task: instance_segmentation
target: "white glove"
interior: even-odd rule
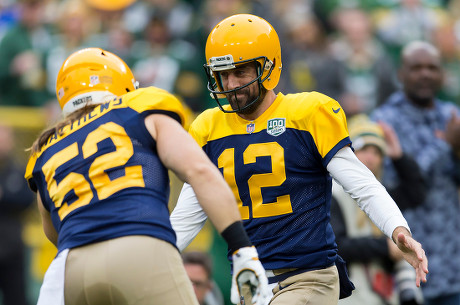
[[[264,268],[258,258],[258,254],[256,248],[252,246],[253,247],[245,247],[241,248],[234,253],[232,257],[233,259],[233,271],[231,293],[231,302],[234,304],[257,305],[265,305],[269,303],[271,297],[271,293],[268,287],[268,280],[266,276]],[[249,288],[252,297],[249,301],[246,297],[243,304],[241,302],[241,294],[245,287]]]

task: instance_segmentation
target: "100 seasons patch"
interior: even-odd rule
[[[286,130],[286,125],[285,118],[275,118],[267,121],[267,133],[270,135],[274,136],[278,136],[285,132]]]

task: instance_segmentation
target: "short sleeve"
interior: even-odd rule
[[[179,100],[173,95],[165,90],[154,87],[145,88],[136,90],[130,94],[126,95],[127,99],[127,106],[135,110],[140,113],[147,112],[151,113],[153,112],[169,114],[180,122],[184,127],[185,125],[186,116],[184,108]]]
[[[327,164],[336,152],[345,146],[351,144],[349,137],[345,113],[339,103],[331,98],[327,98],[320,103],[318,103],[316,108],[308,123],[308,128],[320,154],[325,164]]]

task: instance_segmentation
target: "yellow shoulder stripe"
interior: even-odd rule
[[[129,107],[140,113],[145,111],[152,110],[158,110],[172,112],[177,114],[180,118],[182,126],[184,126],[186,118],[185,111],[181,103],[175,96],[164,90],[159,88],[153,87],[149,87],[136,90],[131,93],[126,94],[123,98],[123,102]]]

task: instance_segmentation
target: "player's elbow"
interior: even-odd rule
[[[217,168],[210,162],[196,162],[189,167],[185,173],[184,178],[185,181],[193,186],[196,182],[207,181],[211,181],[215,178],[218,173]]]

